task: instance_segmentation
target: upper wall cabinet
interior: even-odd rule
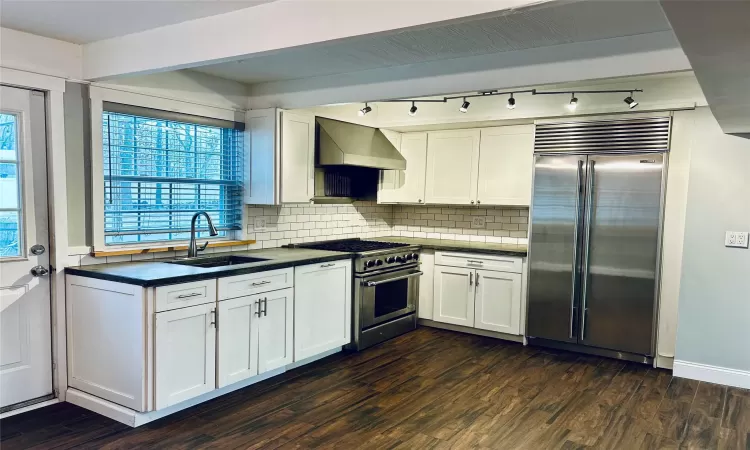
[[[423,203],[425,196],[425,170],[427,155],[427,133],[397,133],[386,130],[382,130],[395,146],[400,149],[401,154],[406,160],[408,167],[404,170],[382,170],[378,194],[378,203]]]
[[[451,204],[458,205],[475,203],[477,191],[477,183],[480,146],[480,129],[475,129],[432,132],[428,133],[426,172],[425,201],[430,204]]]
[[[533,125],[519,125],[481,129],[481,134],[478,176],[477,202],[482,204],[512,206],[530,206],[533,166]]]
[[[308,203],[312,200],[314,192],[314,168],[315,122],[313,115],[292,113],[274,108],[269,109],[253,110],[247,112],[246,124],[248,129],[245,180],[245,204],[276,205],[286,203]]]

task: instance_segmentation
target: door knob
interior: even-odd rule
[[[33,267],[30,271],[31,274],[36,277],[46,276],[49,272],[49,270],[44,267],[40,265],[38,265]]]
[[[46,250],[44,246],[39,244],[35,244],[30,248],[30,252],[34,255],[39,255],[44,254]]]

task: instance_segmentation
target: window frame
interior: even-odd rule
[[[187,244],[188,240],[169,240],[105,245],[104,195],[103,143],[102,118],[104,110],[104,102],[110,102],[141,107],[237,122],[238,115],[244,123],[245,112],[229,109],[202,105],[96,86],[90,87],[91,139],[92,227],[93,249],[96,253],[116,250],[145,249],[161,247],[172,247]],[[200,238],[201,241],[217,242],[243,240],[247,240],[247,213],[243,206],[242,226],[240,230],[228,231],[226,236],[218,238]],[[247,130],[242,138],[247,141]],[[247,154],[247,148],[243,145],[243,151]]]

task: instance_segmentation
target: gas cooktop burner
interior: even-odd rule
[[[300,247],[312,249],[333,251],[357,253],[403,247],[408,246],[408,244],[400,243],[381,242],[373,241],[366,241],[355,239],[350,240],[329,241],[309,244],[296,245]]]

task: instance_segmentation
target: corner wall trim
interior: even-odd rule
[[[750,371],[745,371],[684,361],[675,360],[673,372],[674,376],[708,382],[743,388],[750,389]]]

